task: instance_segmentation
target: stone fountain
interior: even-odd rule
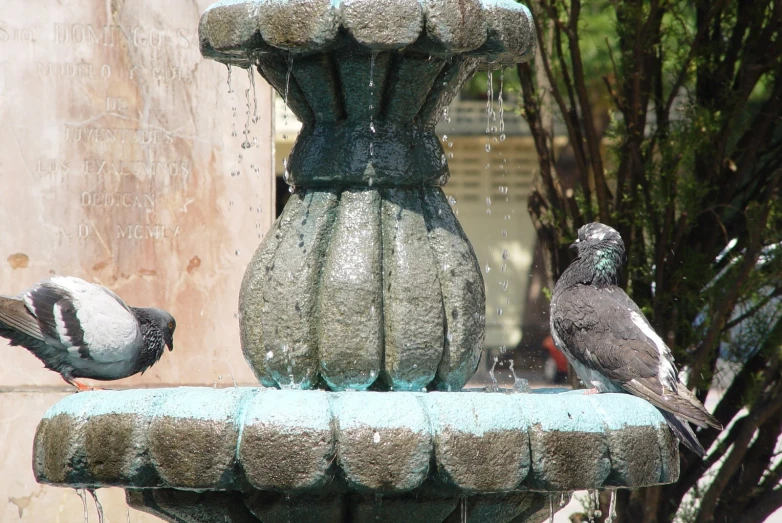
[[[511,65],[530,58],[535,47],[530,11],[511,0],[231,0],[214,4],[203,14],[199,30],[203,55],[231,66],[254,67],[283,97],[304,126],[287,162],[286,179],[294,193],[247,268],[240,296],[240,326],[244,354],[263,387],[255,388],[184,388],[79,393],[63,399],[46,413],[35,438],[34,469],[39,482],[70,487],[123,487],[130,505],[176,522],[512,522],[538,522],[548,517],[573,490],[646,486],[674,481],[678,476],[678,445],[657,410],[639,398],[615,394],[462,392],[479,361],[484,330],[484,286],[476,258],[440,187],[448,181],[448,166],[434,126],[462,85],[478,68]]]

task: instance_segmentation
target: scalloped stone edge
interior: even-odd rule
[[[472,392],[389,393],[277,390],[257,388],[183,388],[85,392],[66,397],[49,409],[39,425],[34,444],[34,473],[40,483],[77,487],[169,488],[207,490],[311,491],[329,483],[337,475],[344,478],[350,490],[358,492],[395,493],[412,491],[433,476],[469,494],[526,490],[558,492],[586,489],[646,486],[674,482],[679,474],[678,443],[655,407],[640,399],[624,394],[584,395],[582,391],[523,394]]]
[[[253,54],[286,51],[296,54],[307,54],[327,51],[337,46],[344,35],[348,35],[360,45],[375,51],[382,51],[406,48],[427,54],[451,56],[466,53],[491,64],[510,65],[526,61],[532,57],[536,46],[536,38],[532,16],[528,8],[511,0],[311,0],[307,1],[237,0],[224,0],[211,5],[204,11],[199,26],[200,45],[203,56],[225,63],[247,67],[253,62]]]

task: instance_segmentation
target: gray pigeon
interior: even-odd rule
[[[56,276],[37,284],[17,297],[0,296],[0,336],[26,348],[44,363],[45,367],[61,374],[64,380],[81,391],[92,388],[79,382],[74,378],[85,378],[108,381],[124,378],[144,371],[159,360],[166,346],[173,351],[173,338],[176,322],[168,312],[155,308],[136,308],[127,306],[115,293],[100,285],[90,283],[75,277]]]
[[[679,380],[670,349],[656,333],[640,309],[618,285],[619,276],[625,257],[624,243],[618,232],[611,227],[598,223],[591,223],[579,228],[577,241],[570,248],[577,250],[577,256],[562,274],[555,286],[550,307],[550,327],[556,346],[565,354],[581,380],[592,388],[587,393],[606,392],[627,393],[643,398],[658,408],[674,433],[689,449],[701,456],[706,453],[687,422],[703,427],[709,426],[721,430],[721,425]]]

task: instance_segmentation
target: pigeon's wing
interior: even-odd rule
[[[653,379],[659,377],[663,365],[663,380],[675,382],[676,375],[670,352],[662,343],[660,348],[638,324],[646,318],[620,288],[599,288],[587,285],[576,285],[562,292],[552,306],[552,325],[567,352],[588,368],[598,371],[614,381],[623,384],[633,379]]]
[[[78,354],[80,358],[102,363],[116,362],[128,359],[142,339],[138,321],[128,308],[117,296],[101,286],[92,284],[78,278],[70,277],[54,277],[27,292],[24,296],[26,306],[36,317],[44,336],[60,345],[74,357]]]
[[[5,326],[5,330],[9,331],[6,337],[11,338],[12,331],[16,333],[15,337],[25,336],[36,340],[40,342],[44,342],[44,336],[36,319],[27,309],[23,300],[16,297],[0,296],[0,324]]]
[[[645,399],[657,407],[675,414],[686,420],[702,426],[709,425],[719,427],[719,423],[708,413],[684,386],[680,386],[671,351],[654,330],[638,307],[623,290],[617,287],[600,288],[586,285],[577,285],[565,291],[558,297],[552,317],[552,323],[567,351],[583,365],[602,374],[630,393]]]

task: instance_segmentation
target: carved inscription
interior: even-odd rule
[[[45,122],[46,133],[57,132],[58,147],[38,156],[27,169],[38,178],[38,187],[53,194],[63,192],[84,217],[55,227],[59,241],[99,242],[101,250],[127,242],[177,241],[184,230],[177,222],[177,213],[186,213],[194,197],[186,192],[193,169],[192,160],[186,153],[193,144],[177,136],[181,129],[192,135],[192,122],[181,123],[179,113],[189,117],[180,104],[168,114],[169,104],[158,102],[158,109],[150,111],[150,96],[172,96],[172,108],[176,97],[190,98],[184,91],[174,91],[175,85],[192,82],[202,60],[198,52],[197,25],[157,27],[142,23],[143,16],[108,15],[110,21],[129,19],[138,21],[129,25],[64,19],[70,16],[85,16],[83,11],[72,9],[75,14],[53,17],[57,22],[28,28],[0,17],[0,51],[4,59],[0,66],[0,73],[23,70],[37,77],[57,99],[52,105],[58,112]],[[0,95],[5,93],[10,76],[0,74]]]

